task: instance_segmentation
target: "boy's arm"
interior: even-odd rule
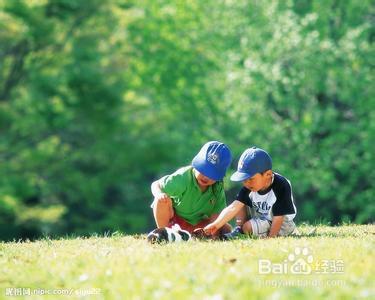
[[[273,237],[278,235],[283,222],[286,215],[291,214],[295,214],[295,209],[293,201],[292,189],[291,185],[289,181],[285,179],[282,183],[277,189],[277,193],[274,194],[278,197],[276,201],[272,207],[273,218],[272,219],[272,224],[269,232],[268,237]]]
[[[165,200],[163,201],[171,200],[172,197],[177,197],[181,196],[186,189],[189,169],[185,168],[181,168],[172,174],[167,175],[155,181],[151,185],[151,191],[155,199],[160,200]]]
[[[151,186],[151,191],[155,199],[156,200],[164,202],[166,202],[171,199],[170,198],[161,188],[159,181],[160,180],[157,180],[153,182]]]
[[[281,228],[282,224],[284,220],[284,216],[274,216],[272,219],[272,224],[269,233],[268,232],[268,237],[273,237],[277,236]]]
[[[237,200],[234,201],[234,202],[221,211],[221,212],[215,221],[207,225],[204,229],[205,232],[209,234],[213,234],[235,216],[244,205],[243,203]]]

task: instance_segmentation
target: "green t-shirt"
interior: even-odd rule
[[[212,215],[221,212],[226,206],[226,199],[224,191],[223,182],[219,181],[213,185],[208,187],[205,193],[201,191],[194,175],[192,166],[188,166],[179,169],[175,172],[173,174],[162,177],[159,182],[162,190],[172,198],[174,210],[176,214],[184,219],[191,224],[195,225],[204,219],[208,218]]]

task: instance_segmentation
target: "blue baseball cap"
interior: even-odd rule
[[[203,145],[199,152],[192,161],[192,166],[201,173],[205,176],[213,180],[218,181],[223,179],[225,175],[226,171],[229,166],[231,162],[232,157],[231,152],[227,145],[223,143],[216,141],[210,141]]]
[[[245,150],[239,159],[237,171],[229,178],[233,181],[243,181],[254,176],[255,174],[265,172],[263,171],[272,170],[272,162],[271,158],[268,153],[264,150],[256,147],[252,147]]]

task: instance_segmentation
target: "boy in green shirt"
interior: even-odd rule
[[[225,144],[216,141],[212,141],[205,144],[194,158],[191,165],[179,169],[171,175],[167,175],[152,183],[151,188],[154,200],[151,206],[153,210],[155,221],[158,228],[167,227],[177,224],[183,229],[191,233],[198,228],[202,228],[216,219],[218,215],[226,206],[226,200],[222,181],[231,162],[231,153],[229,149]],[[220,232],[230,232],[231,228],[227,223]]]

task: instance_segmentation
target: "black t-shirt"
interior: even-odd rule
[[[271,222],[273,216],[286,216],[289,221],[293,219],[296,213],[296,208],[294,203],[291,185],[288,179],[279,174],[274,172],[274,177],[271,185],[266,191],[253,192],[244,187],[239,192],[237,196],[237,200],[253,208],[257,217],[265,218]]]

